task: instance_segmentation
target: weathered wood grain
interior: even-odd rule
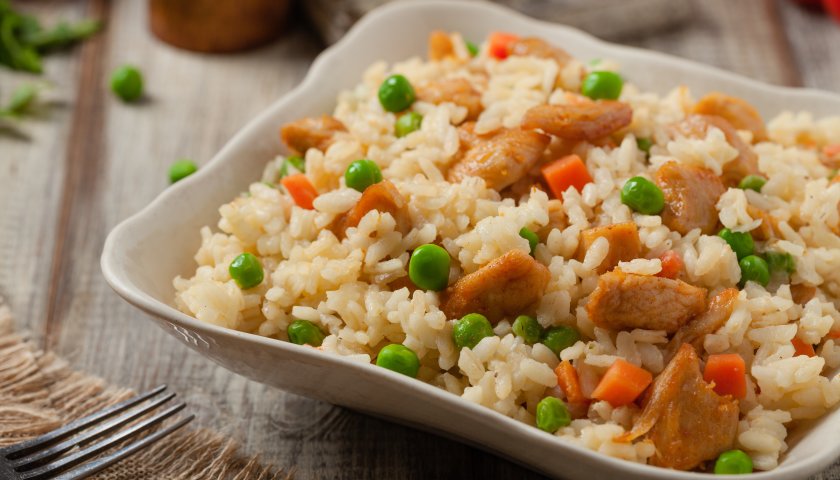
[[[18,319],[77,367],[102,376],[107,380],[138,388],[165,382],[183,394],[202,426],[212,427],[240,440],[248,453],[260,453],[266,461],[297,469],[297,478],[540,478],[535,473],[472,447],[253,383],[224,370],[178,343],[117,297],[102,280],[98,261],[105,235],[116,223],[144,206],[167,186],[166,171],[172,160],[188,156],[203,164],[248,120],[300,80],[321,46],[298,18],[285,38],[268,47],[236,56],[195,55],[173,49],[152,38],[145,25],[145,2],[92,0],[73,2],[36,2],[25,6],[48,18],[71,17],[100,12],[108,15],[108,32],[81,48],[48,59],[48,76],[56,85],[56,96],[65,103],[21,128],[32,137],[29,142],[0,135],[0,293],[10,300]],[[840,28],[780,0],[742,2],[693,0],[696,21],[672,31],[636,38],[628,43],[680,55],[773,83],[840,89],[840,53],[830,48],[840,40]],[[126,62],[142,67],[149,96],[140,105],[125,105],[109,94],[106,84],[109,71]],[[0,96],[27,78],[1,70]]]

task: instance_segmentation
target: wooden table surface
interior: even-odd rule
[[[167,186],[167,165],[183,156],[204,164],[241,126],[299,81],[322,46],[302,21],[295,21],[284,38],[259,50],[235,56],[192,55],[160,44],[146,28],[145,1],[78,0],[24,2],[23,7],[48,21],[89,16],[105,19],[109,28],[80,47],[47,58],[45,79],[53,84],[49,106],[15,128],[0,129],[0,294],[10,303],[21,327],[30,330],[37,341],[68,359],[73,366],[136,389],[165,382],[183,394],[201,425],[215,428],[240,441],[247,453],[259,453],[265,461],[296,470],[298,478],[541,478],[533,472],[475,448],[263,386],[226,371],[171,338],[113,293],[100,274],[99,257],[106,234],[119,222],[147,204]],[[840,91],[840,27],[825,17],[798,8],[787,1],[696,1],[693,22],[666,32],[628,39],[625,43],[676,54],[771,83]],[[142,67],[149,97],[139,105],[126,105],[113,98],[106,85],[110,71],[127,62]],[[0,70],[0,98],[7,98],[14,87],[35,77],[4,70]]]

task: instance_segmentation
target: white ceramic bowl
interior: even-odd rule
[[[607,58],[621,62],[624,75],[642,88],[662,93],[679,84],[687,84],[697,95],[717,89],[749,100],[768,118],[785,109],[808,110],[819,116],[840,113],[840,96],[818,91],[774,87],[709,67],[657,53],[608,44],[568,27],[537,21],[492,4],[439,1],[420,1],[391,4],[367,15],[337,44],[319,56],[302,83],[245,126],[203,170],[163,192],[153,203],[115,228],[107,238],[101,262],[106,281],[126,300],[153,315],[157,324],[197,351],[236,373],[263,383],[459,439],[497,453],[548,475],[567,478],[680,479],[703,478],[706,474],[672,471],[618,460],[565,443],[558,438],[422,382],[370,365],[360,364],[300,346],[202,323],[174,309],[172,280],[177,274],[187,275],[195,270],[193,256],[200,243],[199,227],[217,224],[219,206],[229,201],[259,177],[266,162],[283,150],[277,135],[278,126],[291,120],[332,111],[339,90],[356,85],[366,67],[378,59],[394,61],[425,53],[427,34],[434,29],[461,32],[466,38],[483,39],[490,32],[498,30],[542,37],[582,59]],[[754,479],[802,479],[828,465],[840,455],[840,411],[835,410],[801,434],[776,470],[750,475]]]

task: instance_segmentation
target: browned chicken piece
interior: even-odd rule
[[[732,314],[739,291],[734,288],[727,288],[711,298],[705,312],[696,317],[680,328],[672,338],[666,347],[665,358],[666,362],[670,361],[683,344],[689,344],[698,350],[702,350],[705,336],[716,331],[723,326]]]
[[[688,344],[683,344],[664,370],[656,378],[651,388],[649,398],[641,414],[630,432],[616,438],[615,441],[631,441],[644,435],[655,444],[656,452],[650,459],[650,464],[678,470],[690,470],[732,448],[736,437],[739,414],[738,401],[729,395],[721,396],[714,392],[712,386],[704,381],[700,369],[700,360],[694,348]]]
[[[530,56],[554,60],[561,70],[572,59],[571,55],[563,49],[556,47],[541,39],[536,37],[525,37],[517,40],[512,43],[509,50],[510,55],[521,56]]]
[[[562,201],[558,199],[549,199],[547,207],[549,220],[547,224],[541,228],[538,232],[536,232],[541,242],[545,242],[553,229],[563,229],[568,225],[565,212]]]
[[[539,129],[546,133],[565,140],[578,141],[595,141],[613,133],[629,125],[632,121],[632,109],[628,104],[610,100],[599,100],[592,102],[585,102],[578,104],[550,105],[546,104],[538,105],[526,111],[521,123],[522,128],[528,130]]]
[[[717,116],[724,119],[737,130],[749,130],[753,136],[753,143],[764,141],[768,138],[764,122],[757,110],[751,104],[740,98],[731,96],[718,92],[712,92],[700,99],[694,106],[692,111],[696,114]]]
[[[343,237],[346,230],[352,227],[356,227],[364,216],[373,209],[383,213],[390,213],[396,221],[396,229],[404,233],[408,232],[411,223],[407,211],[405,199],[391,181],[383,180],[366,188],[357,203],[346,213],[335,220],[333,230],[339,237]]]
[[[579,253],[579,257],[584,257],[586,252],[597,239],[603,237],[609,242],[609,252],[602,262],[596,268],[596,273],[601,274],[611,270],[618,265],[619,261],[629,261],[640,257],[642,248],[637,226],[632,222],[615,224],[590,228],[581,232],[581,239]]]
[[[313,148],[324,151],[333,143],[336,132],[347,132],[346,128],[342,122],[334,117],[327,115],[323,115],[320,117],[313,117],[305,118],[285,124],[281,127],[280,134],[282,140],[291,150],[300,155],[304,155],[308,149]]]
[[[718,213],[715,206],[719,198],[726,190],[720,178],[711,171],[705,168],[682,164],[671,161],[661,166],[655,174],[655,181],[664,194],[665,206],[661,213],[662,221],[667,227],[684,235],[695,228],[700,228],[703,234],[712,234],[716,232],[718,221]]]
[[[764,241],[769,240],[773,235],[779,236],[778,222],[775,218],[767,212],[759,208],[752,205],[747,205],[747,213],[753,218],[762,220],[761,224],[750,232],[755,240]]]
[[[704,311],[706,290],[681,281],[667,278],[626,273],[620,270],[614,270],[600,276],[596,289],[590,295],[586,307],[590,319],[596,326],[613,330],[631,330],[636,328],[652,330],[664,330],[670,334],[675,332],[690,319]]]
[[[744,141],[738,134],[735,128],[725,118],[711,115],[689,115],[682,121],[675,125],[675,131],[687,137],[700,138],[705,138],[709,127],[716,127],[722,131],[727,142],[738,151],[738,156],[723,166],[722,180],[726,186],[735,187],[745,176],[760,173],[758,167],[758,158],[751,146]]]
[[[436,30],[430,33],[428,41],[428,56],[431,61],[439,61],[449,57],[455,57],[455,49],[450,35],[443,31]]]
[[[494,325],[503,318],[521,314],[526,311],[541,298],[550,278],[549,269],[538,262],[527,253],[520,250],[512,250],[490,262],[476,271],[461,278],[447,289],[444,302],[441,309],[449,319],[457,319],[469,313],[480,313],[486,316]]]
[[[488,187],[500,191],[526,175],[530,169],[536,165],[549,143],[549,137],[536,132],[517,129],[509,129],[501,132],[491,137],[479,137],[449,169],[447,173],[447,180],[453,183],[459,182],[465,178],[471,176],[483,178]]]
[[[418,100],[434,104],[450,102],[467,109],[467,120],[475,120],[483,110],[481,99],[481,94],[475,90],[468,80],[464,78],[458,77],[431,81],[421,85],[416,88],[416,95]]]
[[[816,296],[817,290],[815,286],[804,284],[797,284],[793,285],[790,285],[792,300],[796,303],[800,305],[804,305]]]

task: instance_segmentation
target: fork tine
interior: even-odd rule
[[[176,393],[171,393],[165,396],[160,397],[149,403],[128,411],[122,415],[107,421],[96,426],[95,428],[86,430],[79,435],[75,436],[44,450],[37,451],[27,456],[18,458],[11,462],[13,467],[17,470],[31,468],[64,452],[70,450],[73,446],[78,445],[92,439],[97,438],[155,409],[175,397]]]
[[[118,443],[168,418],[184,408],[185,404],[181,402],[125,430],[119,432],[115,435],[60,459],[34,469],[20,473],[21,480],[42,480],[73,467],[98,454]]]
[[[43,447],[44,446],[63,439],[104,419],[116,414],[133,406],[164,391],[167,387],[165,384],[139,395],[118,403],[110,407],[69,423],[63,427],[38,437],[0,450],[0,454],[10,459],[14,459],[28,454]]]
[[[80,480],[94,474],[152,444],[182,427],[194,419],[195,415],[190,415],[175,423],[123,448],[97,460],[86,463],[72,470],[66,472],[52,479],[53,480]]]

